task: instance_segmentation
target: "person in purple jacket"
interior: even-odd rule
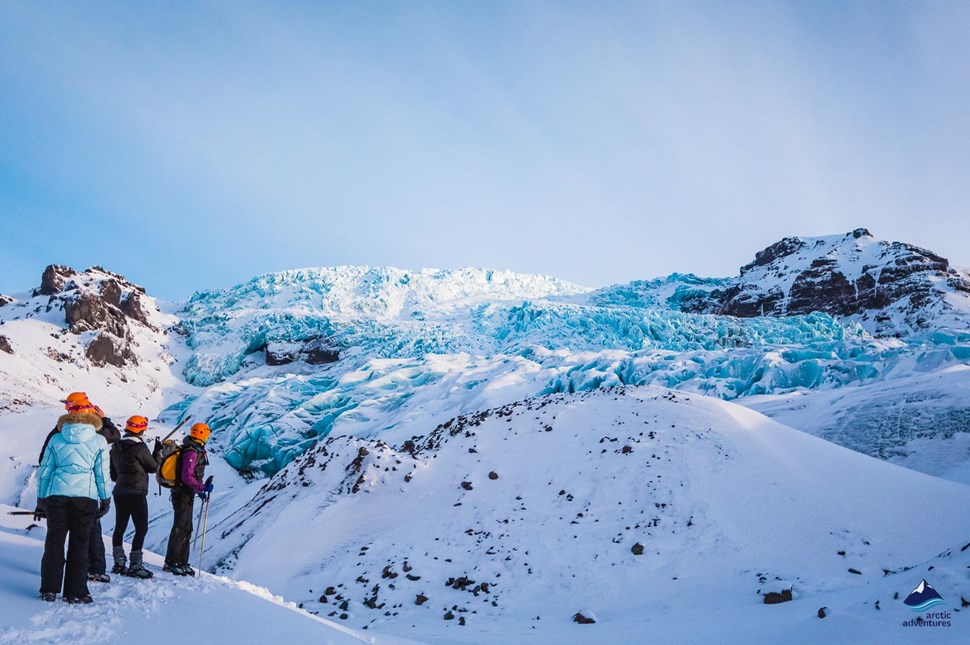
[[[168,571],[175,575],[194,576],[196,572],[188,565],[192,528],[194,499],[197,494],[202,500],[207,500],[213,488],[212,483],[204,483],[204,471],[208,462],[205,446],[210,434],[210,427],[203,423],[196,423],[191,427],[189,436],[185,438],[179,454],[177,466],[176,486],[172,490],[171,497],[174,513],[174,519],[169,538],[163,571]]]

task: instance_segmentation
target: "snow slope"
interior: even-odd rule
[[[0,605],[3,617],[0,627],[0,643],[172,643],[176,632],[191,625],[193,643],[229,643],[310,642],[335,645],[384,644],[391,645],[411,642],[401,639],[358,632],[316,617],[254,585],[206,574],[197,579],[177,578],[160,574],[146,582],[117,576],[110,585],[92,584],[91,589],[96,602],[88,606],[69,606],[59,601],[50,605],[38,599],[39,563],[43,552],[44,526],[36,526],[29,517],[7,515],[14,507],[0,504],[0,565],[4,581],[0,588]],[[155,554],[146,554],[146,562],[158,570],[162,559]]]
[[[845,388],[834,390],[803,391],[786,395],[770,395],[747,398],[744,405],[761,412],[784,424],[800,429],[840,445],[926,473],[970,484],[970,366],[961,364],[929,371],[900,369],[904,376],[870,384],[863,388]]]
[[[745,407],[661,388],[611,388],[576,394],[549,395],[456,419],[409,443],[393,446],[377,441],[334,436],[293,462],[266,483],[247,505],[212,525],[221,538],[212,548],[221,568],[265,586],[324,615],[349,614],[347,623],[435,642],[627,642],[746,642],[897,641],[907,637],[901,622],[912,615],[901,601],[925,576],[948,601],[955,617],[951,628],[931,635],[952,643],[970,638],[970,612],[963,612],[958,598],[970,596],[968,540],[969,488],[872,459],[780,425]],[[793,588],[794,602],[775,606],[763,605],[763,593]],[[598,623],[578,626],[570,618],[581,610],[592,610]],[[829,615],[822,621],[815,614],[824,605]]]

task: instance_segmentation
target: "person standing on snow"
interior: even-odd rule
[[[71,405],[67,414],[58,419],[57,432],[45,450],[38,474],[38,498],[35,516],[46,516],[48,526],[41,566],[41,599],[52,603],[63,589],[63,598],[70,603],[92,603],[87,586],[88,555],[91,525],[110,508],[109,460],[107,440],[96,432],[103,422],[90,404]],[[68,543],[66,562],[64,551],[65,539]]]
[[[112,537],[114,567],[111,572],[144,579],[151,578],[153,574],[144,566],[142,548],[148,529],[148,474],[157,472],[160,448],[157,440],[154,452],[150,452],[142,437],[148,426],[148,420],[143,416],[136,415],[129,418],[126,424],[124,436],[110,448],[110,477],[115,484],[113,492],[115,511],[115,526]],[[133,521],[135,529],[131,550],[130,566],[126,566],[126,557],[123,542],[129,519]]]
[[[102,533],[101,516],[98,516],[91,528],[88,559],[89,566],[88,575],[89,581],[108,583],[110,578],[106,573],[106,555]],[[102,423],[97,433],[105,438],[109,445],[113,444],[120,439],[121,434],[110,418],[106,417],[101,408],[90,403],[88,396],[83,392],[73,392],[67,396],[63,402],[66,410],[78,405],[89,405],[101,419]],[[47,435],[37,462],[42,463],[49,442],[59,431],[57,426]]]
[[[204,473],[208,461],[205,446],[210,434],[210,427],[203,423],[196,423],[191,427],[189,436],[185,438],[179,453],[177,468],[176,485],[172,490],[171,497],[174,513],[173,526],[170,533],[163,571],[170,571],[173,575],[194,576],[196,572],[188,565],[192,528],[194,499],[197,494],[202,500],[207,500],[213,488],[212,483],[203,483]]]

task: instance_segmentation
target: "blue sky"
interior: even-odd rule
[[[45,264],[99,265],[126,275],[162,298],[181,299],[198,289],[230,286],[260,273],[309,266],[364,264],[409,268],[478,266],[548,274],[594,287],[688,270],[703,275],[732,275],[761,248],[787,235],[824,235],[866,226],[878,237],[915,243],[941,253],[959,266],[970,266],[970,2],[412,2],[142,3],[5,1],[0,10],[0,293],[35,287]]]

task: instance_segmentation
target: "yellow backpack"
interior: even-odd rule
[[[167,440],[162,443],[160,455],[159,467],[156,473],[156,480],[161,487],[170,488],[175,488],[178,484],[178,470],[180,451],[180,447],[176,441],[172,440]]]

